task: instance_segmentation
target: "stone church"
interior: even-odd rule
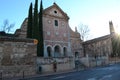
[[[72,57],[74,60],[75,61],[77,60],[82,64],[88,67],[91,66],[99,65],[103,65],[108,64],[110,55],[111,55],[112,51],[111,36],[114,31],[114,27],[112,22],[113,21],[109,22],[110,34],[97,38],[87,41],[83,42],[80,37],[80,33],[76,30],[74,31],[70,28],[69,23],[69,18],[67,14],[55,3],[53,3],[53,5],[43,10],[43,22],[44,40],[44,57],[53,58],[68,57]],[[16,31],[15,35],[22,38],[26,38],[27,24],[27,18],[26,18],[21,26],[21,28]]]
[[[108,35],[97,38],[87,41],[83,42],[80,37],[81,36],[79,32],[77,32],[77,30],[74,31],[70,28],[69,23],[69,18],[67,14],[55,3],[54,2],[51,6],[43,10],[43,20],[44,48],[44,56],[42,57],[37,57],[36,50],[36,44],[34,43],[34,39],[30,39],[26,38],[27,27],[27,23],[28,19],[26,18],[23,22],[20,28],[16,30],[15,34],[11,36],[6,34],[4,35],[0,33],[0,71],[2,71],[4,76],[13,76],[17,75],[21,76],[23,72],[24,71],[30,74],[25,74],[28,75],[36,74],[37,71],[41,71],[41,67],[42,68],[42,72],[53,72],[53,63],[56,62],[56,67],[57,67],[56,71],[60,71],[71,70],[75,68],[77,66],[76,65],[81,64],[88,67],[104,65],[109,63],[109,56],[110,56],[112,52],[112,48],[111,39],[113,32],[114,34],[114,30],[113,23],[111,22],[109,22],[110,30],[110,34]],[[76,61],[80,63],[78,63],[76,64]]]
[[[53,62],[56,61],[57,63],[57,71],[61,71],[68,70],[76,68],[75,67],[74,61],[78,59],[79,58],[83,57],[83,53],[82,40],[81,41],[79,32],[75,31],[72,30],[69,25],[69,18],[67,14],[55,3],[53,3],[53,5],[43,10],[43,27],[44,45],[44,56],[41,58],[37,58],[37,62],[38,68],[42,66],[42,71],[44,72],[53,71],[52,66],[53,68]],[[15,35],[20,38],[26,38],[27,27],[27,23],[28,19],[26,18],[23,22],[20,28],[16,30]],[[64,67],[61,67],[62,66]]]
[[[69,23],[69,18],[67,14],[55,3],[53,3],[53,5],[43,10],[43,23],[44,45],[44,57],[73,57],[77,56],[82,57],[83,55],[83,51],[81,43],[83,41],[80,39],[80,35],[76,30],[75,32],[70,28]],[[16,33],[17,36],[22,38],[26,38],[27,26],[27,18],[26,18],[23,23],[20,29],[17,30]]]

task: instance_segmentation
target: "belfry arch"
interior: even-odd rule
[[[65,46],[63,49],[63,56],[66,57],[67,55],[67,48]]]

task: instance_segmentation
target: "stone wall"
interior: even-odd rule
[[[84,53],[87,57],[88,55],[89,61],[89,66],[94,67],[92,66],[96,66],[108,64],[108,59],[112,52],[111,37],[110,35],[105,35],[107,36],[104,36],[94,39],[87,41],[83,43],[84,49]]]
[[[78,32],[76,31],[78,30],[74,31],[70,29],[70,32],[71,36],[70,34],[71,40],[71,50],[73,54],[73,55],[75,58],[80,57],[80,58],[84,56],[83,52],[83,48],[82,44],[83,42],[80,37],[80,33]]]
[[[59,71],[71,70],[75,68],[75,66],[74,61],[72,57],[60,57],[58,58],[37,58],[37,63],[38,65],[37,66],[38,68],[41,67],[41,72],[43,73],[50,72],[54,72],[54,70],[53,65],[56,60],[57,71],[56,69],[57,73]],[[38,69],[38,71],[39,71],[39,70]]]
[[[80,63],[87,67],[91,67],[102,66],[109,64],[109,59],[108,58],[110,57],[106,56],[98,57],[96,60],[95,58],[86,56],[86,57],[79,58]]]
[[[35,71],[36,66],[35,68],[36,63],[35,65],[36,61],[35,63],[36,59],[36,45],[34,44],[34,40],[30,39],[12,38],[14,37],[0,37],[0,70],[3,74],[3,76],[9,76],[20,75],[18,76],[22,75],[22,72],[25,71],[25,72],[29,71],[30,74],[29,75],[35,74],[36,69]]]
[[[110,35],[106,35],[106,36],[101,37],[91,40],[87,41],[83,43],[84,49],[84,54],[90,56],[90,57],[94,57],[97,58],[97,57],[111,55],[112,51],[111,38],[111,36]]]

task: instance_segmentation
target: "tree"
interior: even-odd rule
[[[32,17],[33,19],[32,10],[32,4],[31,2],[29,9],[28,18],[27,31],[27,38],[32,38],[32,34],[33,22]]]
[[[32,37],[36,39],[38,38],[38,33],[39,35],[38,30],[39,32],[38,23],[38,0],[35,0],[34,11],[33,24],[33,30],[32,28],[33,32],[33,36]]]
[[[34,15],[32,15],[32,2],[29,9],[28,20],[27,34],[27,38],[33,38],[38,40],[37,49],[37,56],[40,56],[38,57],[43,56],[44,52],[44,47],[43,32],[43,26],[42,15],[43,11],[42,0],[41,0],[40,5],[40,11],[38,15],[38,0],[35,0],[34,11]]]
[[[112,52],[111,57],[120,56],[120,35],[116,34],[114,34],[111,39],[112,45]]]
[[[39,19],[39,31],[38,44],[38,53],[37,51],[38,55],[39,56],[43,56],[44,52],[44,44],[43,31],[43,23],[42,18],[43,14],[42,16],[43,12],[43,9],[42,0],[41,1],[40,6]]]
[[[90,30],[88,26],[86,25],[81,24],[78,26],[81,37],[81,38],[83,41],[87,40]]]
[[[4,19],[3,26],[1,26],[1,31],[6,32],[4,33],[9,33],[11,30],[15,25],[14,23],[10,24],[9,25],[9,21],[6,19],[5,21]]]

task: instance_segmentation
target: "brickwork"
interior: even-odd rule
[[[92,57],[93,57],[97,56],[95,57],[101,56],[105,56],[109,55],[109,57],[112,51],[111,37],[110,35],[107,35],[99,38],[98,38],[88,41],[87,41],[84,43],[84,47],[85,51],[84,49],[85,54],[87,54]]]
[[[79,58],[83,57],[83,48],[82,43],[84,42],[80,39],[80,35],[77,31],[75,32],[70,29],[71,37],[71,49],[73,54],[75,58],[79,57]]]
[[[83,55],[81,44],[80,35],[77,31],[77,33],[71,30],[69,24],[69,18],[65,12],[55,3],[53,5],[43,10],[43,26],[44,42],[44,58],[37,58],[37,64],[36,64],[38,68],[37,68],[38,70],[36,71],[39,71],[39,65],[42,66],[42,72],[47,72],[53,71],[53,62],[51,61],[57,60],[57,67],[58,67],[57,71],[62,71],[72,69],[75,67],[74,64],[74,60],[73,56],[75,56],[74,52],[78,52],[80,58],[82,53]],[[20,38],[26,38],[27,24],[27,17],[23,22],[20,29],[16,30],[15,35],[16,36]],[[41,64],[40,62],[41,61],[45,64]],[[46,60],[48,60],[47,64],[46,61]],[[28,51],[29,53],[32,49],[29,51]],[[31,48],[29,47],[28,47],[29,49]],[[18,50],[17,50],[18,52],[20,51]],[[21,55],[22,57],[22,52]],[[28,54],[27,56],[29,57]],[[50,59],[45,59],[48,58]],[[70,58],[71,57],[73,58]],[[62,66],[64,67],[61,67]]]
[[[23,73],[21,72],[26,70],[31,72],[29,73],[31,74],[35,74],[36,71],[35,70],[36,66],[35,68],[36,63],[35,65],[36,61],[36,45],[34,44],[32,38],[31,40],[29,39],[24,39],[9,37],[0,37],[0,70],[3,74],[3,76],[12,76],[16,74],[16,75],[18,74],[19,75]]]
[[[44,33],[44,37],[45,43],[44,41],[45,45],[44,44],[45,48],[45,53],[46,53],[45,55],[47,58],[48,54],[47,48],[50,44],[52,47],[52,54],[55,54],[55,46],[59,46],[59,50],[60,50],[59,52],[60,54],[64,54],[63,49],[65,46],[67,50],[67,56],[72,56],[71,51],[71,46],[69,46],[70,44],[70,39],[69,26],[68,21],[69,17],[58,7],[56,3],[53,4],[53,5],[45,9],[43,13],[43,19]],[[58,24],[56,27],[55,22],[56,20],[58,23]],[[59,57],[64,56],[62,55]]]
[[[20,28],[21,29],[17,29],[14,36],[12,37],[0,37],[0,72],[4,73],[3,74],[3,76],[22,76],[23,74],[23,70],[25,73],[25,75],[31,75],[36,74],[36,70],[38,72],[46,73],[47,72],[52,72],[54,71],[53,66],[54,61],[56,61],[56,65],[57,69],[56,71],[61,71],[70,70],[75,68],[75,61],[81,61],[79,62],[85,65],[85,66],[90,67],[103,64],[106,63],[108,63],[108,57],[111,53],[112,52],[111,41],[111,36],[109,35],[101,37],[91,40],[84,42],[80,39],[80,35],[81,36],[77,30],[74,31],[70,28],[69,23],[69,18],[65,12],[55,3],[53,5],[43,10],[43,24],[44,44],[44,57],[37,57],[36,54],[36,44],[34,44],[34,40],[32,39],[26,39],[27,25],[27,23],[28,19],[26,18],[23,22]],[[110,29],[114,29],[111,27],[113,27],[112,23],[109,24],[111,24]],[[111,33],[113,33],[113,30],[111,30]]]
[[[82,57],[83,52],[82,51],[80,36],[80,35],[77,31],[77,33],[71,30],[69,26],[69,18],[65,12],[63,11],[62,10],[55,2],[53,5],[43,10],[43,23],[44,45],[44,57],[56,57],[56,56],[53,56],[57,54],[57,56],[58,57],[62,57],[65,55],[63,55],[65,52],[66,56],[67,57],[76,55],[73,53],[78,52],[80,57],[81,55]],[[16,35],[19,37],[25,38],[26,36],[27,18],[26,18],[23,23],[21,27],[21,28],[16,31]],[[58,50],[56,53],[56,46]],[[52,56],[48,55],[51,54]],[[50,50],[47,49],[49,48]]]

